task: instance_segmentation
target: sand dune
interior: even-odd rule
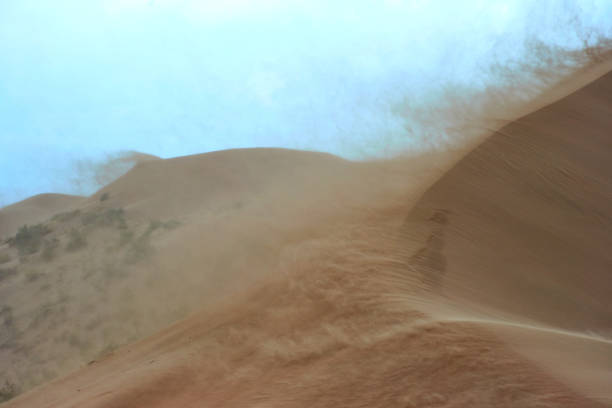
[[[609,301],[609,272],[612,265],[612,257],[607,249],[612,231],[612,181],[611,140],[612,114],[610,99],[612,92],[612,75],[609,74],[565,99],[525,117],[502,129],[472,152],[430,189],[420,201],[409,218],[406,228],[410,228],[412,222],[420,223],[427,214],[444,212],[443,223],[430,218],[426,222],[436,229],[448,268],[443,278],[445,293],[461,296],[478,304],[489,304],[501,310],[569,329],[609,330],[612,305]],[[476,294],[473,289],[472,282],[481,283]]]
[[[76,206],[84,199],[84,197],[61,194],[40,194],[8,206],[0,208],[0,238],[7,238],[17,232],[18,228],[25,224],[32,225],[46,220],[58,212],[67,211]]]
[[[416,224],[434,224],[426,260],[419,265],[424,277],[449,305],[434,304],[435,313],[441,316],[455,315],[487,317],[490,328],[524,354],[592,397],[610,403],[612,396],[608,386],[612,381],[610,337],[611,333],[610,273],[612,260],[607,249],[612,231],[612,184],[611,180],[612,74],[608,74],[569,97],[516,121],[502,129],[467,156],[428,191],[415,208],[406,225],[407,230],[414,230]],[[443,222],[427,215],[444,212]]]
[[[140,232],[150,219],[179,219],[183,226],[168,232],[150,232],[155,254],[131,267],[129,276],[105,290],[129,289],[131,323],[180,305],[184,315],[205,305],[204,310],[136,343],[129,344],[73,373],[35,389],[7,403],[7,407],[306,407],[599,407],[612,405],[610,356],[612,309],[609,299],[611,259],[608,249],[612,232],[612,138],[612,74],[607,74],[580,90],[499,130],[443,175],[453,157],[444,155],[389,162],[353,163],[322,154],[271,149],[240,150],[143,163],[81,204],[81,212],[93,212],[122,207],[129,227]],[[170,316],[138,333],[160,329]]]
[[[6,381],[22,391],[70,372],[124,344],[149,335],[255,282],[275,274],[278,258],[285,248],[305,240],[325,236],[349,220],[353,222],[393,200],[406,208],[441,172],[438,155],[422,158],[407,166],[402,163],[354,163],[326,154],[275,149],[247,149],[226,151],[143,163],[87,199],[45,221],[38,240],[22,248],[17,245],[0,247],[0,295],[2,299],[0,365],[7,368],[0,373],[0,386]],[[370,199],[372,195],[385,197],[378,205]]]
[[[102,189],[89,199],[95,204],[101,195],[106,193],[110,195],[110,204],[130,210],[138,210],[155,217],[186,216],[204,208],[209,209],[213,206],[244,205],[239,201],[250,195],[254,195],[264,189],[272,189],[279,178],[285,178],[287,183],[295,177],[294,184],[299,186],[309,172],[343,171],[348,162],[328,154],[292,151],[281,149],[237,149],[176,158],[158,161],[141,162],[127,174]],[[317,180],[313,176],[311,182]]]

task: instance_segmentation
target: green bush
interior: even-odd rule
[[[15,397],[19,392],[17,386],[7,380],[6,379],[4,384],[0,389],[0,403],[3,402],[7,401]]]
[[[147,232],[145,233],[150,233],[160,228],[164,225],[161,221],[157,220],[151,220],[149,223]]]
[[[163,229],[168,230],[176,228],[181,225],[179,221],[173,220],[164,222],[157,220],[150,220],[146,230],[141,235],[134,239],[133,238],[133,232],[126,230],[121,232],[120,245],[124,245],[129,242],[131,242],[131,244],[127,251],[126,258],[126,263],[135,263],[147,257],[153,250],[150,239],[152,234],[159,229]]]
[[[77,216],[80,215],[81,211],[77,209],[72,211],[59,213],[55,215],[50,219],[53,221],[62,222],[66,222],[71,220]]]
[[[71,251],[75,251],[80,249],[86,246],[86,242],[85,238],[82,233],[78,229],[71,229],[68,242],[66,246],[66,250]]]
[[[100,202],[106,201],[106,200],[110,198],[110,194],[107,192],[103,193],[100,197]]]
[[[89,225],[110,226],[115,225],[121,228],[126,228],[126,223],[124,214],[124,210],[121,208],[111,208],[103,211],[97,211],[86,213],[81,217],[81,221],[83,225]]]
[[[32,226],[25,225],[20,228],[12,243],[18,250],[20,255],[26,255],[36,253],[40,248],[42,244],[44,236],[50,232],[50,230],[47,226],[40,224]]]
[[[168,220],[170,221],[166,221],[163,225],[164,228],[168,230],[171,230],[179,227],[181,224],[179,221],[175,220]]]
[[[43,260],[48,261],[52,260],[55,254],[55,250],[59,245],[59,240],[55,237],[49,240],[44,240],[42,253],[41,256]]]
[[[99,216],[99,214],[95,212],[90,212],[82,215],[81,219],[81,223],[85,226],[97,223]]]
[[[150,242],[150,237],[155,228],[150,224],[148,229],[139,236],[139,237],[132,241],[132,243],[128,249],[126,256],[126,263],[135,263],[143,259],[147,256],[152,252],[153,248]]]

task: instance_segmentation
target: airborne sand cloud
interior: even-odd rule
[[[67,179],[70,165],[57,165],[81,156],[98,160],[117,151],[133,150],[169,157],[235,147],[271,146],[320,150],[351,158],[388,156],[404,149],[427,149],[453,140],[453,130],[488,114],[481,108],[492,104],[491,94],[512,94],[505,107],[528,100],[559,79],[550,66],[568,67],[585,62],[578,58],[557,58],[609,37],[612,8],[609,2],[504,1],[488,2],[421,1],[353,2],[260,1],[204,2],[188,0],[122,0],[83,2],[61,0],[50,4],[30,0],[4,2],[0,7],[0,52],[4,57],[0,80],[6,97],[0,100],[0,115],[3,119],[0,140],[11,148],[0,164],[1,173],[32,174],[19,192],[11,191],[10,181],[0,177],[0,188],[10,201],[47,190],[77,193],[72,185],[58,185],[57,179]],[[28,159],[37,145],[45,145],[45,160]],[[547,71],[547,78],[532,76],[539,70]],[[52,170],[38,163],[55,161]],[[521,85],[517,91],[516,74],[523,75]]]
[[[133,1],[78,6],[78,14],[98,17],[84,35],[60,46],[51,77],[78,106],[51,103],[58,95],[41,95],[45,121],[29,110],[47,141],[74,147],[73,158],[103,151],[116,143],[167,155],[197,147],[203,128],[226,144],[268,140],[339,152],[351,157],[395,156],[387,160],[351,161],[323,153],[278,149],[236,149],[144,162],[89,197],[41,195],[0,210],[0,231],[11,237],[0,245],[0,296],[2,399],[43,384],[10,402],[8,406],[151,407],[249,406],[376,407],[475,406],[600,407],[610,401],[609,287],[612,186],[610,182],[611,73],[575,93],[571,92],[609,71],[612,63],[596,14],[606,8],[595,1],[587,12],[575,3],[480,2],[461,7],[454,3],[389,1],[377,8],[358,3],[322,7],[322,3],[231,2],[235,9],[193,8],[193,2]],[[135,157],[118,155],[75,164],[79,189],[92,189],[122,173]],[[67,66],[75,78],[59,78]],[[118,123],[136,127],[122,133]],[[138,148],[144,138],[153,149]],[[63,34],[81,30],[62,26]],[[265,4],[256,14],[248,7]],[[89,64],[70,65],[81,57]],[[73,85],[96,83],[82,90]]]

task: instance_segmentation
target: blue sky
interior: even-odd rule
[[[520,71],[524,63],[537,64],[528,46],[534,41],[571,50],[597,40],[593,33],[612,38],[612,1],[564,1],[344,0],[221,0],[4,0],[0,2],[0,206],[42,192],[90,193],[99,186],[77,171],[84,162],[97,164],[120,151],[132,150],[167,157],[238,147],[269,146],[322,150],[352,158],[381,157],[403,149],[421,149],[446,141],[444,119],[439,113],[449,89],[465,89],[470,96],[492,86],[506,86],[507,72],[500,73],[500,68]]]

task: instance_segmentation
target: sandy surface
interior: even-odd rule
[[[499,130],[452,167],[458,153],[371,163],[353,163],[323,154],[272,149],[236,150],[143,163],[81,204],[78,216],[51,225],[58,240],[64,244],[72,227],[88,232],[89,249],[53,259],[53,271],[72,262],[129,257],[131,247],[110,246],[109,252],[99,250],[121,234],[110,224],[83,224],[83,220],[122,207],[128,231],[151,240],[152,253],[127,265],[121,279],[103,280],[96,265],[89,277],[63,272],[67,300],[48,316],[73,323],[99,313],[100,305],[116,310],[95,324],[83,324],[83,339],[90,331],[118,339],[147,337],[100,355],[98,346],[82,349],[73,366],[84,365],[80,370],[36,388],[7,403],[7,407],[501,407],[600,407],[612,405],[612,325],[611,281],[612,193],[612,74],[607,74],[588,86]],[[45,348],[27,340],[29,329],[16,327],[27,347],[50,360],[75,355],[75,349],[50,342]],[[18,273],[0,287],[8,295],[28,283]],[[151,220],[180,222],[177,228],[151,227]],[[108,298],[94,300],[87,313],[80,313],[87,299],[109,292]],[[14,297],[15,321],[29,313]],[[103,323],[123,318],[129,323],[117,329]],[[36,268],[37,254],[23,261],[23,267]],[[47,272],[48,285],[56,285],[54,272]],[[6,354],[13,364],[21,363],[17,354]],[[176,323],[170,323],[196,310],[200,311]]]
[[[34,196],[14,204],[0,208],[0,239],[9,237],[15,234],[20,227],[25,224],[33,225],[45,221],[53,215],[63,211],[67,211],[71,208],[77,206],[85,197],[61,194],[53,194],[49,193]]]
[[[560,378],[581,389],[585,394],[606,402],[612,402],[611,328],[612,304],[609,300],[612,259],[607,249],[612,231],[611,205],[612,199],[611,165],[612,143],[612,112],[610,105],[612,90],[612,73],[551,106],[544,108],[505,127],[471,153],[427,192],[413,211],[405,227],[410,230],[421,224],[427,213],[445,213],[443,226],[432,228],[437,250],[429,258],[438,257],[438,265],[426,264],[422,268],[432,286],[448,304],[442,308],[439,301],[434,306],[436,315],[460,321],[475,321],[495,332],[501,333],[500,337]]]

